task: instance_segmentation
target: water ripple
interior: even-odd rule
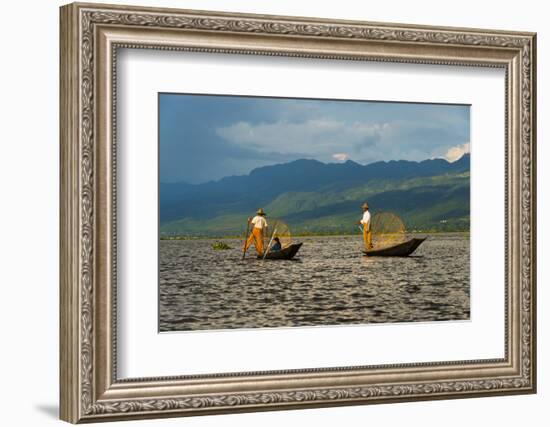
[[[299,259],[291,261],[259,261],[251,254],[242,261],[239,240],[226,240],[233,249],[222,251],[211,250],[211,240],[160,241],[160,331],[174,331],[270,327],[378,323],[421,321],[466,320],[470,317],[469,266],[469,238],[462,235],[434,235],[421,245],[411,258],[368,258],[361,256],[357,237],[312,237],[300,239],[305,243],[299,253]]]

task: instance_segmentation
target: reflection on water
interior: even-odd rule
[[[169,331],[352,324],[452,320],[467,320],[470,315],[470,285],[469,236],[450,235],[430,235],[411,257],[403,258],[367,258],[360,254],[360,241],[356,236],[322,237],[309,237],[294,240],[305,242],[294,261],[264,261],[255,259],[255,251],[250,250],[245,260],[241,260],[241,241],[228,239],[231,250],[214,251],[211,247],[212,240],[160,241],[160,331]]]

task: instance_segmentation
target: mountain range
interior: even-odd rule
[[[361,204],[367,199],[372,212],[391,211],[400,214],[409,230],[430,231],[469,231],[470,193],[470,155],[466,154],[453,163],[442,159],[433,159],[421,161],[383,161],[362,165],[349,160],[343,163],[327,163],[306,159],[254,169],[247,175],[226,177],[220,180],[194,185],[183,182],[160,184],[160,225],[161,235],[223,236],[242,233],[248,216],[252,216],[259,207],[263,207],[269,216],[284,219],[295,233],[350,233],[357,232],[355,222],[361,215]]]

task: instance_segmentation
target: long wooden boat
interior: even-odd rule
[[[404,257],[411,255],[420,245],[427,238],[412,238],[412,239],[394,246],[389,247],[380,249],[364,250],[363,252],[365,256],[369,256]]]
[[[292,244],[278,251],[269,252],[264,259],[275,260],[290,260],[296,255],[303,243],[295,243],[297,244]],[[262,256],[258,256],[259,259],[263,258]]]

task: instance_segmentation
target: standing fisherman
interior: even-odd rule
[[[368,203],[365,202],[362,206],[363,212],[363,217],[358,223],[362,225],[363,231],[363,237],[366,250],[369,250],[373,248],[372,240],[371,225],[371,215],[369,209]]]
[[[252,243],[254,243],[255,248],[259,257],[263,255],[263,242],[264,232],[268,226],[267,222],[265,218],[266,214],[261,207],[257,212],[256,217],[248,219],[248,223],[253,225],[252,232],[245,243],[243,250],[243,257],[246,252]]]

